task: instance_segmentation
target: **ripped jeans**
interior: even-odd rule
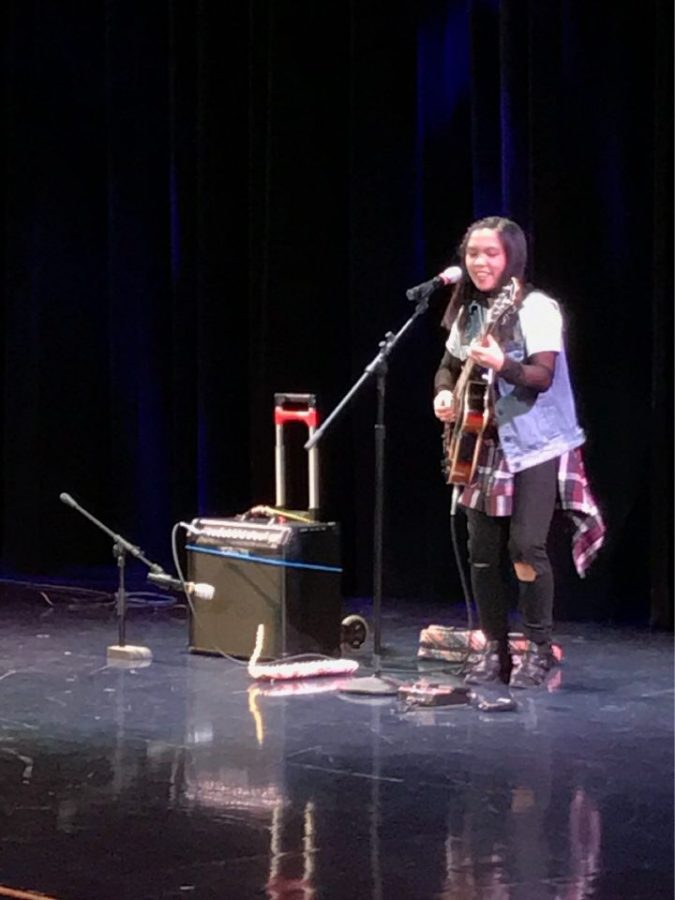
[[[549,644],[551,640],[554,585],[552,569],[547,551],[547,540],[557,496],[557,458],[514,474],[513,514],[509,517],[492,517],[478,510],[466,509],[469,540],[469,556],[473,596],[478,610],[481,628],[489,640],[505,641],[508,634],[508,617],[514,582],[517,586],[518,605],[522,618],[524,635],[537,644]],[[530,565],[536,573],[535,581],[518,581],[513,570],[513,562],[522,562]]]

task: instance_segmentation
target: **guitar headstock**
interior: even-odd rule
[[[509,282],[500,292],[489,308],[487,315],[486,324],[489,330],[492,330],[507,314],[515,309],[518,298],[519,284],[515,278],[511,278]]]

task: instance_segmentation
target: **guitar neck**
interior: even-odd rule
[[[460,399],[464,397],[465,390],[471,375],[476,366],[475,361],[471,359],[467,358],[461,371],[454,388],[453,393],[456,399]]]
[[[506,288],[502,291],[489,309],[485,320],[476,339],[480,341],[494,332],[499,322],[509,310],[513,309],[518,297],[520,288],[516,279],[512,278]],[[456,399],[461,400],[463,396],[468,382],[476,366],[474,360],[467,358],[455,386],[453,393]]]
[[[467,358],[456,383],[453,392],[456,398],[460,398],[463,396],[467,385],[473,372],[476,367],[476,363],[473,359]],[[488,320],[483,326],[478,336],[477,340],[482,340],[493,332],[497,322],[492,322]]]

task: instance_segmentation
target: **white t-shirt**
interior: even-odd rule
[[[540,352],[547,351],[561,352],[562,348],[562,316],[557,301],[540,291],[534,291],[526,296],[519,311],[519,319],[526,346],[527,356]]]
[[[526,348],[526,356],[545,351],[562,352],[562,316],[557,302],[543,292],[536,290],[527,295],[519,310],[519,320]],[[454,356],[462,360],[466,360],[468,346],[461,342],[456,319],[452,326],[446,344],[446,349]]]

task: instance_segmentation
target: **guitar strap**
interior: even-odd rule
[[[482,331],[487,315],[487,307],[473,300],[467,308],[467,313],[462,327],[451,330],[445,345],[449,353],[464,362],[467,358],[469,345]]]
[[[468,327],[465,329],[466,339],[469,343],[477,337],[483,329],[487,316],[487,307],[481,304],[476,301],[472,301],[468,308]]]

